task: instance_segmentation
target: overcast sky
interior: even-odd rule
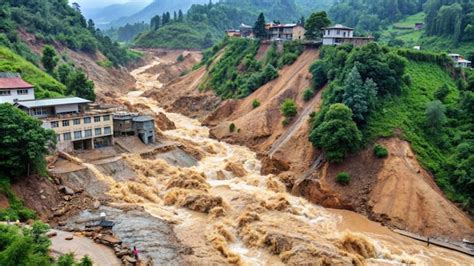
[[[83,8],[91,8],[102,7],[113,4],[120,3],[124,3],[132,1],[137,2],[143,2],[147,3],[153,1],[151,0],[69,0],[69,2],[77,2]],[[178,1],[180,0],[176,0]]]

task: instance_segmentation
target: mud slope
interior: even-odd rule
[[[120,68],[111,68],[102,67],[96,63],[107,60],[105,56],[99,52],[95,54],[89,54],[87,53],[74,51],[56,42],[55,48],[61,55],[65,55],[69,60],[73,62],[75,66],[84,70],[88,76],[95,84],[95,90],[99,100],[107,91],[109,96],[111,96],[118,92],[125,92],[133,89],[135,82],[134,78],[130,75],[128,70],[122,67]],[[19,35],[22,40],[27,43],[34,53],[41,55],[44,44],[33,35],[20,30]]]
[[[180,113],[186,116],[202,120],[204,118],[217,107],[220,102],[220,98],[214,95],[213,91],[207,91],[203,92],[199,91],[198,87],[205,78],[206,74],[206,69],[202,67],[182,77],[179,77],[160,88],[151,89],[143,94],[143,96],[152,98],[157,102],[159,106],[170,112]]]
[[[296,184],[294,190],[313,202],[333,207],[353,209],[367,215],[373,219],[398,228],[432,237],[447,237],[458,240],[470,236],[474,236],[474,222],[445,197],[435,183],[432,176],[419,165],[409,143],[396,138],[379,141],[389,149],[390,153],[386,159],[379,159],[374,156],[371,148],[349,158],[343,164],[325,164],[317,174],[320,180],[310,178]],[[335,181],[335,176],[342,171],[350,173],[352,177],[351,182],[348,186],[340,186]],[[334,200],[327,200],[330,196]]]
[[[319,55],[317,50],[306,50],[293,65],[284,67],[279,73],[279,78],[263,86],[246,98],[241,100],[231,100],[224,102],[204,123],[211,127],[211,136],[232,143],[242,144],[250,147],[261,153],[269,153],[272,157],[280,160],[294,168],[306,168],[315,156],[316,152],[308,142],[308,121],[310,113],[316,110],[319,105],[321,97],[321,91],[308,103],[304,102],[302,95],[305,89],[310,87],[311,78],[309,67]],[[287,127],[282,125],[284,118],[280,112],[280,105],[287,98],[294,99],[298,106],[298,114]],[[262,104],[257,108],[253,108],[252,103],[256,98]],[[229,126],[233,122],[238,130],[230,133]]]

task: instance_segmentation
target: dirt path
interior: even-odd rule
[[[73,233],[55,230],[51,230],[57,233],[57,235],[51,239],[52,243],[51,248],[52,255],[56,257],[69,253],[74,253],[76,259],[79,260],[86,255],[90,257],[94,263],[94,265],[100,265],[109,266],[122,265],[121,261],[116,257],[112,249],[96,243],[92,240],[88,238],[84,237],[74,236],[72,240],[65,240],[66,237],[71,237]]]
[[[323,90],[320,90],[314,98],[306,105],[301,113],[296,120],[292,124],[285,132],[285,133],[278,138],[273,144],[270,149],[268,153],[271,158],[276,151],[277,151],[292,138],[295,133],[300,129],[303,123],[307,123],[310,115],[314,111],[318,111],[320,104]]]

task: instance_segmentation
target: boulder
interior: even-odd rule
[[[244,169],[243,165],[239,163],[230,162],[226,165],[225,170],[226,170],[232,173],[236,176],[239,177],[243,177],[247,175],[247,171]]]
[[[133,264],[137,262],[136,259],[130,256],[125,256],[124,258],[125,262],[131,263]]]
[[[69,237],[65,237],[65,241],[66,240],[70,241],[73,240],[73,236],[67,236]]]
[[[73,195],[75,194],[74,190],[73,190],[70,188],[66,186],[60,186],[59,189],[59,191],[67,195]]]
[[[51,231],[53,232],[49,232],[45,235],[49,238],[52,238],[57,236],[57,232]]]
[[[121,241],[115,237],[113,236],[107,235],[102,238],[103,243],[104,242],[108,244],[106,245],[115,246],[117,244],[119,245],[123,242]]]

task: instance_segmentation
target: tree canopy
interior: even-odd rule
[[[265,22],[265,18],[263,13],[260,13],[260,14],[258,17],[253,29],[255,34],[255,37],[260,38],[265,38],[266,36]]]
[[[45,164],[44,157],[50,148],[54,147],[56,141],[56,137],[54,131],[41,128],[42,122],[28,115],[24,112],[10,104],[0,104],[0,132],[2,132],[2,136],[0,139],[0,176],[4,176],[14,178],[30,174],[34,171],[44,173],[45,169]]]
[[[325,27],[329,26],[331,23],[325,11],[320,11],[322,12],[318,12],[312,13],[310,17],[306,20],[305,25],[305,31],[306,29],[305,35],[306,39],[311,40],[317,39],[322,37],[322,28]]]

